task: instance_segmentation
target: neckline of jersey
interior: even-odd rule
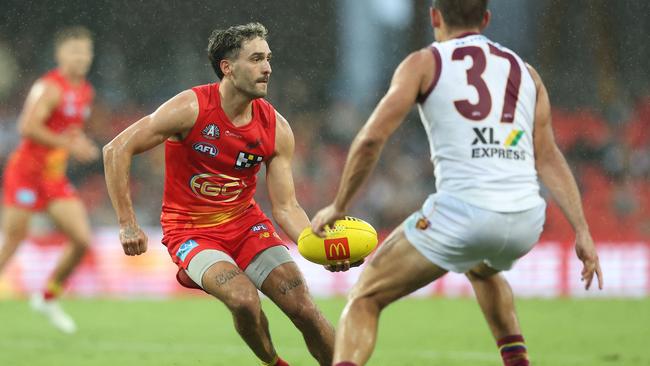
[[[476,35],[480,35],[480,33],[476,32],[465,32],[453,38],[454,39],[458,39],[463,38],[469,36]]]
[[[224,123],[228,125],[228,127],[235,129],[240,131],[250,129],[254,124],[257,112],[257,108],[255,106],[254,100],[251,101],[251,117],[248,123],[241,126],[237,126],[233,123],[225,112],[221,105],[221,96],[219,92],[220,84],[217,84],[217,90],[219,109],[220,113],[224,119]]]
[[[80,90],[86,86],[86,79],[84,78],[78,83],[76,84],[72,83],[61,71],[58,67],[55,70],[57,76],[65,85],[67,87],[74,90]]]

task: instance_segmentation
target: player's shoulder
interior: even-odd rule
[[[430,66],[434,60],[435,49],[434,43],[428,46],[412,52],[408,55],[406,57],[402,63],[403,66],[410,68],[420,69],[422,67]]]
[[[63,92],[63,88],[59,82],[54,79],[50,77],[46,77],[46,74],[35,81],[30,90],[30,95],[38,97],[40,99],[42,98],[54,103],[60,100],[62,96]]]
[[[268,127],[279,122],[282,117],[278,118],[279,114],[270,102],[263,98],[258,98],[253,100],[253,108],[256,109],[257,113],[265,127]]]

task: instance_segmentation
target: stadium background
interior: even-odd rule
[[[19,140],[15,124],[28,90],[34,80],[53,66],[52,34],[62,25],[85,24],[95,35],[95,59],[89,78],[97,90],[96,104],[88,126],[89,135],[102,146],[120,131],[181,90],[216,80],[204,53],[211,29],[260,20],[270,31],[269,42],[274,55],[269,99],[291,124],[297,141],[294,169],[298,198],[310,217],[333,197],[349,143],[388,85],[393,69],[408,52],[427,45],[432,39],[428,16],[429,0],[236,1],[121,1],[85,0],[32,1],[4,0],[0,5],[0,169]],[[557,140],[578,180],[593,235],[600,248],[607,284],[607,291],[584,293],[579,282],[579,263],[573,258],[570,227],[555,204],[550,200],[542,243],[508,275],[517,295],[539,297],[646,297],[650,292],[650,142],[649,3],[644,1],[564,0],[490,0],[493,19],[485,34],[517,52],[540,72],[550,92]],[[69,172],[89,210],[95,233],[93,249],[71,281],[69,291],[73,298],[176,298],[198,293],[180,290],[173,277],[175,269],[157,238],[163,177],[163,150],[157,149],[136,158],[133,166],[131,187],[138,218],[151,235],[149,253],[136,259],[123,256],[117,237],[115,217],[105,189],[101,162],[83,166],[72,162]],[[351,213],[366,220],[385,233],[416,208],[434,188],[427,143],[415,110],[385,148],[380,164]],[[45,218],[36,218],[31,236],[0,280],[0,298],[19,299],[40,287],[60,250],[61,239]],[[312,290],[321,297],[345,294],[358,275],[357,269],[345,274],[330,274],[298,258]],[[647,339],[648,300],[615,300],[613,304],[600,300],[572,306],[601,306],[605,314],[611,309],[643,313],[642,322],[621,328],[622,333]],[[417,295],[471,296],[471,289],[461,276],[451,276],[420,291]],[[21,312],[11,299],[0,318]],[[650,364],[647,352],[639,348],[640,357],[629,365]],[[262,179],[257,199],[268,208]],[[0,344],[0,349],[12,349],[12,343]],[[109,305],[87,301],[89,307]],[[18,335],[7,328],[1,334]]]

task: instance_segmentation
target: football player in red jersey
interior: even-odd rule
[[[22,139],[18,147],[10,157],[3,175],[3,202],[4,206],[2,223],[3,243],[0,249],[0,272],[28,233],[29,223],[34,211],[45,211],[57,226],[70,240],[68,245],[42,293],[33,295],[31,304],[34,309],[44,313],[59,330],[70,334],[76,330],[75,322],[61,309],[56,300],[61,292],[65,282],[82,258],[90,243],[91,231],[85,208],[65,174],[68,155],[83,163],[98,159],[99,149],[82,131],[83,124],[89,114],[95,91],[85,78],[93,59],[93,45],[90,32],[85,27],[69,27],[58,32],[55,38],[57,68],[49,72],[35,82],[30,91],[19,119],[19,129]]]
[[[183,286],[200,288],[223,302],[233,314],[235,328],[257,357],[266,365],[287,365],[278,356],[272,343],[266,317],[261,308],[258,289],[271,299],[292,321],[302,333],[309,350],[320,365],[331,365],[335,330],[317,308],[309,293],[303,277],[271,223],[253,199],[256,186],[256,175],[262,163],[266,164],[266,181],[274,218],[288,236],[296,242],[301,231],[310,225],[309,219],[296,200],[291,167],[295,139],[287,121],[265,100],[271,69],[271,52],[266,40],[267,30],[258,22],[214,31],[209,40],[208,54],[213,68],[221,82],[194,87],[173,97],[154,112],[136,122],[104,147],[105,175],[109,193],[120,223],[120,240],[126,255],[141,255],[147,250],[147,238],[137,224],[128,189],[129,172],[132,156],[165,143],[165,182],[161,222],[164,244],[173,260],[179,267],[177,278]]]

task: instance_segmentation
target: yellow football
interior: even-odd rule
[[[298,249],[301,255],[311,262],[323,265],[333,264],[347,260],[351,263],[357,262],[371,253],[376,247],[378,240],[376,231],[369,223],[357,218],[346,216],[345,218],[335,221],[334,227],[326,229],[326,237],[322,238],[316,235],[309,227],[303,230],[298,239]]]

